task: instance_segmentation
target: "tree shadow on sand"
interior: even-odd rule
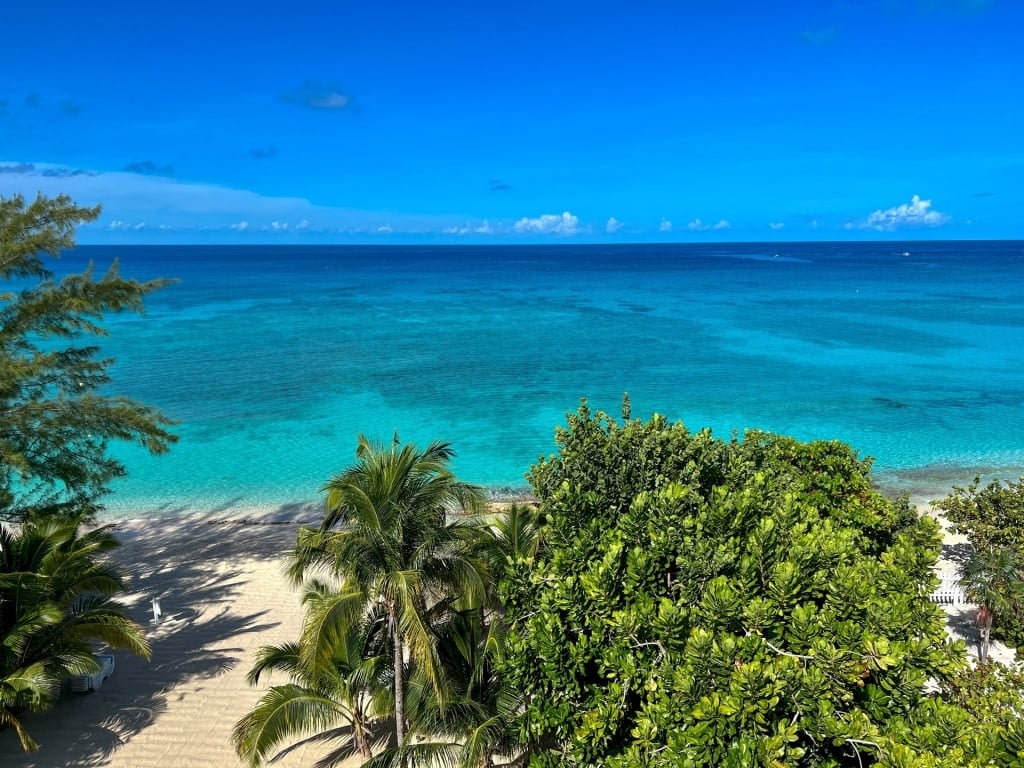
[[[88,694],[66,694],[50,712],[24,715],[23,723],[42,748],[34,754],[23,753],[12,731],[0,732],[0,754],[4,768],[47,768],[66,765],[105,766],[117,750],[144,731],[191,689],[200,704],[206,687],[195,682],[209,680],[208,692],[216,691],[221,675],[240,664],[247,665],[253,660],[231,640],[249,633],[259,633],[279,625],[265,610],[242,613],[233,608],[245,582],[245,561],[279,559],[294,543],[297,524],[260,525],[219,523],[214,525],[200,517],[151,524],[137,523],[121,526],[118,535],[124,545],[113,554],[129,575],[131,594],[126,596],[133,618],[146,628],[153,650],[151,663],[126,653],[116,652],[116,670],[98,691]],[[152,599],[159,599],[163,614],[159,622],[153,620]]]
[[[963,566],[969,559],[973,549],[969,543],[958,543],[954,544],[943,544],[941,557],[945,560],[947,560],[958,567]]]
[[[977,626],[977,608],[972,605],[963,605],[959,606],[944,606],[947,626],[958,636],[963,639],[967,645],[969,653],[977,656],[980,650],[981,636]]]

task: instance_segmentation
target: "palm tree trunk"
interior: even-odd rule
[[[991,629],[992,623],[990,619],[983,622],[981,629],[981,641],[980,663],[984,664],[987,663],[990,649],[990,643]]]
[[[356,740],[356,745],[361,757],[366,758],[372,757],[372,752],[366,737],[365,733],[358,729],[355,734]]]
[[[355,741],[358,750],[361,756],[365,758],[373,757],[368,736],[369,730],[367,723],[367,719],[361,709],[357,709],[352,719],[352,723]]]
[[[394,687],[395,709],[395,729],[397,744],[399,748],[403,746],[405,736],[404,687],[404,660],[403,645],[394,610],[392,607],[390,619],[393,635],[394,657]],[[406,763],[403,758],[402,765]]]

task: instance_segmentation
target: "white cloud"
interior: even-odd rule
[[[776,231],[784,229],[785,224],[782,222],[769,222],[769,228]]]
[[[241,232],[247,230],[249,226],[249,221],[243,220],[235,224],[230,225],[230,229],[232,230]]]
[[[310,222],[306,219],[302,219],[299,223],[295,228],[297,231],[301,231],[306,230],[310,228]]]
[[[280,95],[283,102],[318,110],[340,110],[350,106],[351,100],[339,85],[332,83],[325,83],[314,80],[307,80],[301,87],[287,91]]]
[[[536,218],[530,218],[524,217],[515,223],[514,227],[515,231],[521,233],[540,234],[572,235],[579,232],[579,218],[567,211],[560,215],[544,214]]]
[[[96,232],[125,233],[134,230],[134,222],[147,222],[146,231],[154,230],[162,223],[179,232],[206,231],[261,232],[297,238],[301,233],[296,222],[317,222],[316,231],[331,231],[369,235],[382,226],[392,226],[396,232],[437,232],[452,219],[435,215],[405,214],[319,205],[303,198],[266,196],[249,190],[116,170],[108,172],[87,169],[72,169],[51,163],[10,161],[0,157],[0,168],[15,168],[17,172],[0,172],[0,196],[24,195],[32,199],[38,191],[47,196],[67,194],[82,206],[103,203],[102,219],[96,224],[83,227],[78,241],[84,243],[105,240],[110,236],[97,236]],[[276,221],[279,225],[274,230],[270,224]],[[247,222],[245,230],[237,225]]]
[[[315,98],[310,100],[309,104],[312,108],[334,110],[345,108],[349,103],[349,98],[343,94],[332,92],[320,98]]]
[[[284,232],[289,230],[289,225],[287,222],[275,221],[270,222],[269,228],[271,231],[280,232]]]
[[[900,228],[917,227],[930,227],[939,226],[950,221],[950,216],[931,209],[931,200],[922,200],[918,195],[914,195],[910,203],[906,203],[883,210],[879,209],[869,215],[867,219],[856,224],[857,229],[873,229],[879,231],[893,231]]]
[[[486,218],[478,226],[468,222],[462,226],[454,225],[443,228],[441,233],[451,235],[459,235],[478,234],[487,235],[494,234],[496,230]]]
[[[688,223],[687,227],[691,231],[723,230],[731,228],[730,222],[723,218],[713,225],[704,223],[700,218],[696,218],[696,219]]]
[[[377,227],[376,232],[386,234],[392,233],[393,229],[391,225],[386,224]]]
[[[610,217],[606,224],[606,231],[609,233],[614,233],[620,230],[624,226],[623,222],[618,221],[615,217]]]
[[[146,222],[129,223],[121,220],[113,220],[107,227],[107,231],[139,231],[146,228]]]
[[[673,226],[671,221],[663,217],[659,225],[659,232],[671,232]]]

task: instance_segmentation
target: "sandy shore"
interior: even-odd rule
[[[115,554],[132,576],[132,616],[147,628],[153,651],[151,664],[126,653],[116,654],[116,670],[97,693],[65,695],[53,711],[24,717],[25,724],[42,749],[33,754],[23,754],[12,731],[0,732],[0,762],[5,768],[75,766],[113,766],[117,768],[241,767],[229,741],[232,726],[257,702],[262,690],[249,687],[245,678],[259,646],[297,639],[303,612],[297,595],[283,574],[283,553],[293,545],[297,524],[293,510],[278,510],[275,515],[247,514],[242,517],[262,524],[226,523],[224,514],[153,522],[130,521],[118,525],[123,545]],[[285,767],[310,765],[326,751],[320,745],[298,750],[274,765]],[[158,597],[165,617],[158,623],[152,622],[151,601]],[[284,683],[284,677],[274,676],[270,683]]]
[[[232,727],[257,701],[263,689],[250,688],[245,679],[258,646],[294,640],[300,631],[303,607],[284,575],[285,552],[292,546],[298,525],[315,520],[315,510],[283,507],[275,510],[219,510],[208,515],[152,521],[127,521],[117,524],[123,545],[116,555],[133,579],[129,601],[135,618],[147,628],[154,652],[151,664],[119,652],[115,672],[96,693],[65,696],[52,712],[25,716],[25,724],[43,748],[31,755],[22,754],[12,731],[0,732],[0,751],[4,768],[55,768],[59,766],[112,766],[116,768],[205,768],[232,768],[243,765],[229,744]],[[978,653],[971,606],[946,606],[951,632],[968,640],[969,652]],[[326,750],[318,744],[291,753],[275,765],[287,768],[314,763]],[[948,534],[940,570],[953,573],[964,542]],[[158,598],[165,616],[159,623],[152,622],[151,599]],[[1012,661],[1012,652],[999,648],[995,657]],[[345,766],[357,766],[359,759],[351,759]],[[270,683],[286,682],[277,676]]]

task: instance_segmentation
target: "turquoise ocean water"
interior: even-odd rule
[[[314,501],[329,476],[352,461],[357,433],[424,443],[437,437],[454,443],[459,476],[499,491],[525,488],[524,472],[539,455],[554,451],[553,430],[583,397],[617,417],[623,391],[629,391],[635,418],[658,412],[696,429],[707,425],[723,436],[752,426],[805,438],[839,438],[875,460],[877,479],[888,490],[930,494],[978,474],[1017,478],[1024,473],[1024,242],[476,247],[84,247],[64,256],[59,270],[76,270],[91,258],[102,268],[117,256],[125,276],[176,276],[180,282],[150,297],[147,316],[113,318],[102,350],[115,358],[116,390],[155,405],[179,421],[180,444],[157,459],[121,447],[131,473],[106,503],[116,515],[158,515],[239,505],[276,506]]]

